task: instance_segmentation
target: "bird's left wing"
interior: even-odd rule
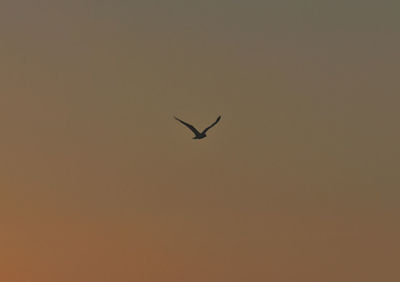
[[[174,118],[183,124],[191,130],[196,136],[200,135],[199,131],[193,126],[190,124],[189,124],[174,116]]]

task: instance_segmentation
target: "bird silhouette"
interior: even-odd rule
[[[218,123],[221,118],[221,116],[218,116],[217,120],[212,124],[206,128],[201,132],[198,131],[195,127],[190,124],[189,124],[174,116],[174,118],[183,124],[191,130],[195,135],[196,136],[191,139],[202,139],[206,137],[207,137],[206,132]]]

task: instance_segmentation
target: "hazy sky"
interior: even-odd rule
[[[400,1],[254,1],[120,1],[97,1],[1,0],[0,9],[0,281],[5,282],[175,282],[179,281],[202,282],[364,282],[399,282],[400,241],[400,148],[399,113],[400,97],[400,30]],[[223,119],[202,141],[192,140],[191,132],[173,119],[173,114],[201,128],[211,123],[220,113]]]

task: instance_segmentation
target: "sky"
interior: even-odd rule
[[[294,1],[226,1],[124,1],[118,0],[54,1],[2,0],[0,6],[0,280],[6,282],[159,282],[189,281],[194,282],[266,282],[356,282],[399,281],[400,239],[400,148],[399,113],[400,26],[399,1]],[[213,122],[220,113],[223,119],[201,140],[192,140],[191,132],[173,119],[174,114],[202,129]]]

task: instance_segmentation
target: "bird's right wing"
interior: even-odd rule
[[[193,126],[185,122],[174,116],[174,118],[183,124],[191,130],[196,136],[200,135],[200,132]]]
[[[219,116],[215,122],[205,129],[204,129],[202,133],[205,133],[214,126],[218,123],[221,118],[221,116]]]

